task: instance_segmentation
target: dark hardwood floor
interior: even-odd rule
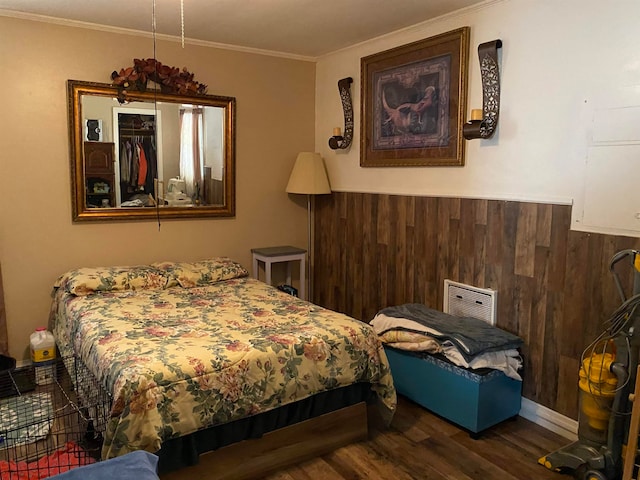
[[[329,454],[306,461],[269,475],[265,480],[353,480],[357,479],[378,480],[421,480],[426,479],[489,480],[568,480],[573,477],[550,471],[537,463],[539,457],[571,442],[521,417],[504,422],[488,430],[477,440],[472,439],[469,433],[436,416],[404,397],[399,397],[397,412],[389,428],[375,424],[370,427],[369,440],[344,447]]]

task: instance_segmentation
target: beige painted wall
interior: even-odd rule
[[[9,18],[0,17],[0,63],[3,72],[0,93],[0,182],[0,259],[4,283],[10,354],[19,358],[25,358],[29,334],[38,326],[47,324],[51,288],[58,275],[71,268],[93,265],[125,265],[164,260],[194,260],[217,255],[229,255],[251,268],[250,248],[282,244],[306,246],[306,199],[286,195],[285,186],[297,152],[314,149],[314,111],[315,65],[309,62],[189,45],[182,49],[179,43],[158,41],[157,57],[163,64],[187,68],[196,74],[196,80],[209,85],[209,93],[237,97],[237,216],[232,219],[164,220],[160,229],[155,221],[90,224],[73,224],[71,218],[70,182],[66,87],[67,78],[108,83],[112,70],[132,65],[132,58],[153,57],[152,39]]]

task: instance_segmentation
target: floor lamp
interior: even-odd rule
[[[307,283],[308,300],[313,301],[312,283],[311,279],[312,275],[312,260],[313,262],[311,231],[312,231],[311,218],[311,196],[319,194],[329,194],[331,191],[324,163],[322,158],[318,153],[302,152],[298,154],[286,188],[286,192],[296,194],[307,194],[307,212],[308,216],[307,235],[308,246],[307,250],[309,271],[307,277]]]

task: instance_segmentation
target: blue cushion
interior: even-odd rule
[[[159,480],[157,469],[158,457],[145,451],[135,451],[125,455],[104,461],[76,468],[64,473],[50,477],[49,479],[62,480]]]

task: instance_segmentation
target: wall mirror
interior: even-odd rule
[[[68,89],[73,221],[136,220],[152,218],[229,217],[235,216],[235,98],[211,95],[183,96],[152,91],[129,91],[124,95],[117,87],[106,84],[68,80]]]

